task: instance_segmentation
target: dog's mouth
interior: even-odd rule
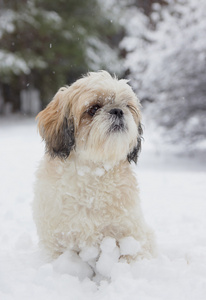
[[[111,121],[111,125],[109,129],[109,133],[118,132],[122,132],[126,130],[127,128],[125,124],[125,122],[124,117],[118,118],[120,117],[114,116],[112,116],[111,119],[112,119]]]

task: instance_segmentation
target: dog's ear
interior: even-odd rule
[[[138,130],[138,134],[137,143],[135,147],[133,149],[127,156],[127,160],[128,160],[130,164],[132,160],[133,161],[136,163],[137,163],[137,161],[139,154],[141,150],[141,146],[142,138],[143,131],[141,123],[139,123]]]
[[[51,157],[58,157],[64,159],[68,157],[71,151],[74,147],[75,142],[74,125],[73,119],[70,115],[69,110],[65,108],[65,93],[68,88],[61,88],[54,97],[53,99],[44,110],[39,113],[36,118],[38,121],[38,128],[39,132],[46,144],[46,152],[50,154]]]

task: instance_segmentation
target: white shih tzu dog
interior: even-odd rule
[[[90,72],[87,76],[78,80],[70,86],[60,88],[48,106],[37,115],[39,132],[46,144],[46,152],[37,172],[37,178],[35,188],[35,198],[33,204],[33,213],[40,241],[51,257],[55,258],[67,250],[72,250],[78,253],[85,247],[98,247],[106,236],[116,239],[117,246],[121,244],[121,240],[127,237],[133,237],[141,246],[138,253],[129,258],[129,260],[138,257],[150,257],[154,252],[153,233],[145,223],[140,206],[139,194],[136,179],[131,170],[131,161],[136,163],[141,144],[141,137],[142,131],[141,124],[140,103],[126,80],[118,80],[105,71]]]

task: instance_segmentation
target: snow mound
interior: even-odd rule
[[[120,254],[123,255],[127,255],[134,256],[140,252],[141,248],[140,243],[137,241],[132,237],[126,237],[122,239],[121,239],[119,243],[120,247]]]

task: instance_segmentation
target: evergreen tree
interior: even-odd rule
[[[117,60],[118,54],[117,50],[112,48],[111,42],[111,36],[115,34],[117,27],[106,18],[97,0],[89,0],[85,1],[79,0],[61,0],[57,1],[43,0],[15,0],[9,1],[1,1],[0,26],[0,81],[3,87],[4,98],[13,102],[14,92],[17,95],[21,89],[31,85],[40,90],[42,100],[44,105],[49,101],[54,93],[60,86],[71,82],[82,73],[92,69],[106,68],[104,58],[108,53],[112,64],[117,65]],[[109,68],[109,62],[106,67]],[[12,108],[18,108],[18,105]],[[8,91],[8,90],[10,90],[10,97]]]

